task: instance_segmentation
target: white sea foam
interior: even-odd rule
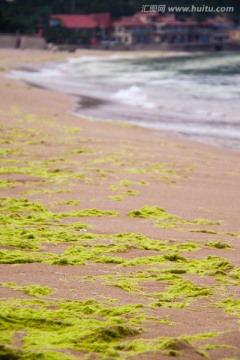
[[[145,93],[137,86],[134,85],[126,89],[121,89],[111,96],[112,99],[116,99],[125,104],[127,104],[133,106],[139,106],[148,109],[152,109],[156,108],[156,105],[151,101],[149,99]]]

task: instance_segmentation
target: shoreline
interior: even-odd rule
[[[85,358],[97,359],[163,360],[177,355],[179,360],[199,360],[206,356],[211,360],[240,357],[239,332],[240,245],[239,216],[239,189],[240,169],[239,154],[231,150],[163,136],[156,136],[155,132],[138,126],[87,120],[71,115],[74,97],[37,87],[31,87],[19,81],[5,78],[5,71],[0,71],[0,90],[2,101],[0,109],[1,143],[0,180],[0,232],[1,306],[4,314],[0,353],[6,356],[41,356],[45,359],[77,360]],[[32,52],[9,53],[3,50],[0,59],[0,69],[10,56],[16,65],[22,56],[30,63]],[[47,57],[45,53],[39,53],[36,61]]]
[[[138,125],[144,128],[163,133],[172,138],[181,139],[228,149],[239,152],[238,140],[237,123],[225,120],[226,114],[219,115],[224,116],[221,126],[211,118],[211,112],[209,109],[209,114],[201,115],[196,111],[195,115],[187,112],[184,110],[181,116],[176,112],[173,112],[161,105],[160,108],[156,108],[155,112],[144,108],[140,112],[140,108],[122,103],[116,99],[109,97],[107,91],[105,96],[99,96],[98,87],[94,88],[91,78],[89,81],[76,82],[76,86],[71,85],[71,75],[69,82],[65,85],[64,71],[59,80],[50,76],[49,80],[43,76],[38,78],[24,76],[24,74],[17,74],[10,76],[33,86],[40,87],[73,96],[77,105],[74,106],[72,113],[77,116],[99,121],[114,121]],[[27,72],[32,73],[36,73],[42,70],[47,72],[52,70],[54,62],[51,62],[51,66],[42,64],[26,66],[21,66],[17,71],[22,69]],[[100,58],[107,58],[112,59],[124,55],[116,53],[105,52],[88,56],[85,52],[75,55],[79,58],[89,58],[94,59],[96,55]],[[135,54],[135,59],[140,56]],[[129,55],[124,54],[127,59]],[[114,95],[116,90],[112,89]],[[166,53],[165,57],[170,55]],[[81,83],[81,91],[79,86]],[[158,56],[155,53],[154,57]],[[81,105],[82,101],[83,107]]]

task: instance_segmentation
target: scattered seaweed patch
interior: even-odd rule
[[[120,191],[122,192],[118,194],[113,196],[109,196],[109,198],[115,201],[120,201],[124,199],[124,197],[129,196],[136,196],[140,194],[140,193],[138,190],[130,189],[125,190],[132,184],[141,184],[141,183],[129,180],[121,180],[118,185],[112,185],[110,186],[110,190],[117,192]]]
[[[54,224],[59,223],[62,218],[67,217],[84,217],[97,216],[95,217],[104,216],[118,216],[119,214],[114,211],[104,211],[97,209],[87,209],[72,211],[65,213],[54,213],[41,204],[36,202],[31,202],[25,199],[0,198],[0,209],[3,214],[0,217],[2,224],[7,225],[13,224],[26,225],[35,225]]]
[[[168,213],[166,210],[157,206],[152,207],[148,206],[144,206],[144,207],[138,210],[132,210],[128,215],[129,217],[138,218],[153,219],[156,225],[164,229],[176,228],[180,230],[187,225],[221,225],[221,221],[213,221],[206,219],[201,219],[187,220],[183,219],[179,216]],[[201,229],[198,231],[203,232]],[[193,229],[189,231],[194,231]]]
[[[161,343],[158,346],[158,350],[161,350],[163,353],[164,354],[169,356],[176,357],[180,355],[182,350],[186,350],[187,348],[192,347],[189,342],[189,341],[181,339],[182,338],[174,338],[170,339],[168,339],[159,342]]]
[[[65,205],[74,206],[78,206],[79,204],[79,202],[75,200],[70,200],[63,202],[59,203],[59,205]]]
[[[114,240],[115,242],[123,244],[123,243],[127,244],[132,248],[144,250],[148,250],[166,252],[164,251],[171,252],[187,252],[199,250],[202,246],[200,244],[191,242],[172,244],[172,241],[166,241],[154,239],[151,239],[140,233],[125,232],[127,233],[122,233],[114,234],[110,235],[110,239]]]
[[[88,217],[95,216],[93,217],[111,216],[118,216],[119,214],[118,212],[114,211],[103,211],[95,208],[93,209],[88,209],[73,211],[66,213],[61,213],[60,216],[63,217]]]
[[[229,244],[218,241],[219,242],[211,242],[206,244],[206,246],[207,246],[219,249],[229,249],[232,247]]]
[[[233,268],[235,269],[228,274],[235,279],[239,279],[240,281],[240,268],[236,267],[237,268]]]
[[[232,314],[232,315],[240,317],[240,300],[238,299],[236,299],[228,298],[219,303],[219,306],[224,309],[226,313]]]
[[[88,300],[83,302],[77,301],[62,301],[46,302],[38,300],[16,300],[1,301],[1,313],[0,320],[2,331],[20,331],[27,330],[27,334],[22,338],[23,348],[18,350],[26,352],[31,351],[34,357],[40,351],[52,351],[57,356],[58,350],[63,348],[98,354],[103,358],[109,358],[114,353],[119,356],[120,354],[116,348],[120,344],[123,339],[131,342],[131,338],[138,335],[142,332],[141,324],[143,319],[142,312],[142,305],[138,304],[114,307],[103,305],[94,300]]]
[[[11,189],[15,187],[16,186],[16,182],[12,180],[0,180],[0,189]]]
[[[125,291],[128,292],[139,292],[140,290],[140,286],[139,288],[138,282],[134,281],[131,281],[126,278],[122,277],[117,282],[113,282],[109,284],[112,286],[114,286],[120,288]]]
[[[205,297],[214,294],[213,290],[205,287],[201,287],[196,285],[192,282],[190,280],[182,279],[179,276],[176,282],[174,280],[174,284],[170,285],[166,290],[160,293],[156,293],[150,294],[158,297],[158,301],[152,304],[153,306],[162,307],[182,307],[180,308],[187,307],[189,304],[188,298]]]
[[[27,252],[20,250],[8,251],[10,250],[0,250],[0,263],[3,264],[15,264],[36,263],[44,263],[53,264],[58,258],[58,256],[54,254],[48,253],[42,253],[31,251],[32,252]]]
[[[129,189],[123,193],[123,195],[128,196],[135,196],[140,194],[140,192],[135,190]]]
[[[2,285],[3,287],[7,287],[17,291],[23,291],[25,294],[37,297],[44,297],[44,296],[52,294],[52,290],[49,287],[45,286],[35,285],[23,286],[19,286],[15,283],[13,282],[9,282],[11,283],[3,283]]]
[[[203,259],[192,259],[182,256],[177,253],[170,254],[160,255],[145,257],[138,257],[132,260],[126,260],[122,259],[122,266],[128,266],[151,265],[151,264],[168,265],[174,263],[175,266],[174,270],[175,274],[178,270],[181,272],[185,272],[189,274],[193,274],[213,276],[220,275],[227,275],[230,270],[233,270],[233,265],[227,259],[214,256],[209,256]],[[166,271],[173,271],[171,268]]]
[[[125,173],[136,174],[146,174],[149,176],[157,176],[158,178],[163,180],[169,184],[176,184],[178,180],[189,177],[189,174],[192,173],[193,169],[191,168],[176,168],[178,167],[172,168],[174,167],[170,164],[164,163],[151,163],[149,162],[145,163],[145,161],[142,165],[137,168],[133,167],[126,167],[124,170]]]
[[[216,235],[214,234],[219,234],[219,233],[213,230],[205,229],[190,229],[189,231],[191,232],[202,233]]]
[[[143,331],[142,325],[148,320],[144,315],[144,307],[140,304],[116,306],[105,305],[91,299],[84,301],[53,301],[9,299],[1,301],[1,313],[0,317],[1,331],[1,338],[4,343],[0,348],[1,358],[26,359],[39,358],[43,359],[64,360],[75,359],[58,351],[62,349],[73,350],[80,353],[84,352],[85,356],[95,355],[102,359],[117,358],[126,359],[134,355],[147,354],[152,351],[175,356],[190,348],[195,352],[199,352],[201,348],[195,347],[198,341],[206,341],[218,335],[217,333],[196,334],[192,336],[180,336],[176,338],[166,337],[160,337],[153,339],[138,338]],[[14,334],[13,333],[22,331],[22,347],[16,348],[10,345]]]
[[[109,196],[109,198],[115,201],[123,201],[121,200],[125,197],[122,195],[117,195],[113,196]]]

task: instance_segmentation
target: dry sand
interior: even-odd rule
[[[124,266],[112,263],[98,263],[95,259],[87,260],[85,265],[64,266],[33,262],[24,264],[1,264],[1,284],[14,282],[21,287],[35,284],[51,288],[54,292],[43,299],[50,302],[59,299],[79,300],[94,299],[101,303],[115,299],[114,306],[143,304],[142,334],[123,338],[130,342],[136,339],[156,339],[160,337],[178,338],[177,345],[161,351],[149,351],[134,355],[119,352],[118,358],[144,359],[164,359],[179,353],[179,359],[200,359],[207,354],[210,359],[240,359],[239,303],[240,279],[239,235],[240,195],[239,187],[240,173],[239,153],[196,143],[171,139],[162,134],[134,126],[85,120],[71,115],[75,100],[68,96],[29,86],[5,77],[9,68],[33,62],[60,61],[70,55],[65,53],[58,53],[0,50],[0,88],[1,100],[0,115],[1,137],[1,169],[9,169],[1,171],[0,180],[11,180],[12,183],[1,182],[0,198],[26,198],[31,202],[36,202],[57,213],[94,208],[106,211],[117,211],[120,216],[86,217],[82,218],[66,217],[61,220],[65,225],[80,221],[91,226],[89,233],[104,235],[91,241],[88,247],[93,248],[98,244],[115,245],[114,234],[130,232],[142,234],[152,239],[165,240],[169,246],[192,243],[200,246],[194,251],[182,251],[178,248],[162,251],[134,246],[98,256],[120,257],[126,260],[175,253],[200,263],[209,256],[219,258],[219,272],[203,271],[199,273],[187,269],[186,273],[179,274],[181,280],[189,280],[197,286],[212,290],[212,294],[204,297],[179,291],[181,296],[159,307],[150,305],[162,298],[155,294],[167,290],[167,281],[138,280],[137,272],[155,268],[157,274],[182,265],[175,261],[146,263],[138,266]],[[158,220],[161,226],[156,225],[157,219],[127,216],[133,210],[147,206],[164,208],[166,212],[181,217],[177,219]],[[63,241],[53,245],[51,241],[42,243],[41,253],[63,254],[73,243]],[[1,298],[10,302],[12,298],[31,299],[35,297],[8,287],[1,287]],[[219,332],[218,336],[188,341],[181,340],[183,335],[207,334],[211,332]],[[73,347],[61,349],[61,353],[82,359],[85,355]],[[20,349],[25,335],[18,337],[16,333],[12,341],[13,346]],[[229,248],[207,247],[207,243],[227,243]],[[32,170],[28,172],[15,170],[11,174],[9,167],[24,168],[30,164]],[[2,242],[1,249],[12,251],[20,248]],[[48,173],[60,173],[59,177],[49,177],[38,174],[47,168]],[[209,219],[213,224],[195,224],[193,219]],[[231,309],[220,305],[229,298],[235,304]],[[183,308],[176,308],[173,304],[186,301],[190,304]],[[120,281],[130,284],[128,289],[121,287]],[[226,268],[221,268],[224,258],[229,262]],[[100,358],[97,352],[91,359]],[[106,358],[117,358],[113,353]],[[76,200],[76,205],[66,202]],[[131,239],[123,244],[131,245]]]

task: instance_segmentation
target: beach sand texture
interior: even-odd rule
[[[30,86],[6,77],[9,68],[35,62],[60,61],[69,56],[65,53],[58,53],[0,50],[0,92],[1,96],[0,117],[1,142],[0,187],[0,227],[1,308],[0,359],[53,359],[57,360],[78,359],[125,359],[140,360],[165,359],[178,356],[179,360],[212,359],[240,359],[240,334],[239,330],[240,296],[239,216],[240,212],[240,168],[239,153],[196,143],[172,139],[144,128],[118,123],[106,123],[82,119],[71,115],[76,100],[69,96]]]

